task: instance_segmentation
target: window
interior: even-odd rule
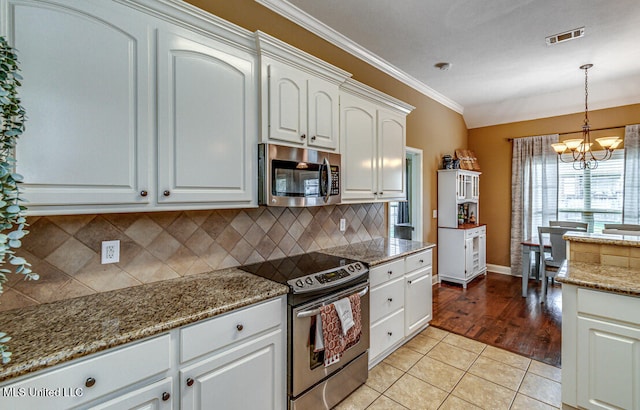
[[[613,152],[612,158],[606,161],[600,162],[595,170],[575,170],[572,163],[559,162],[558,220],[589,222],[589,232],[601,233],[605,223],[622,223],[624,175],[624,150],[620,149]]]

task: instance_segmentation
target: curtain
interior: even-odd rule
[[[630,125],[625,127],[624,148],[624,172],[623,223],[628,224],[640,224],[640,124]]]
[[[513,139],[511,192],[512,198],[510,255],[512,274],[517,275],[522,272],[522,247],[521,242],[537,235],[537,227],[548,225],[548,221],[557,219],[558,167],[557,155],[550,145],[558,140],[558,134],[548,135]]]

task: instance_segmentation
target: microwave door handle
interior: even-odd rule
[[[329,201],[330,194],[330,190],[332,185],[331,176],[331,166],[329,162],[328,158],[324,157],[323,163],[326,168],[327,175],[325,191],[326,193],[324,199],[325,203]]]

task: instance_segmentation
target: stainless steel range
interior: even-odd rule
[[[241,267],[245,271],[288,285],[290,289],[288,296],[288,350],[287,377],[289,409],[305,410],[314,409],[330,409],[365,382],[368,376],[369,322],[369,271],[366,265],[357,261],[316,252],[294,256]],[[324,351],[317,349],[316,331],[317,316],[322,306],[328,305],[357,293],[360,297],[361,333],[358,340],[344,351],[342,356],[337,363],[326,364]]]

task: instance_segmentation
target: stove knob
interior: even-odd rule
[[[313,279],[311,277],[307,277],[305,280],[306,283],[310,285],[314,284],[313,283]]]
[[[349,265],[348,268],[348,269],[350,272],[354,272],[355,270],[354,266],[353,265]]]
[[[355,263],[355,267],[357,270],[361,270],[362,268],[361,264],[359,263]]]
[[[305,286],[304,285],[303,282],[299,279],[295,282],[296,286],[297,286],[301,288]]]

